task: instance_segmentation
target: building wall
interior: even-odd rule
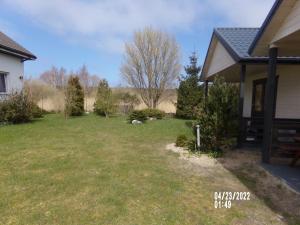
[[[293,0],[287,7],[293,7],[293,8],[281,26],[271,42],[272,43],[273,43],[295,32],[300,30],[300,1],[296,1],[296,3],[295,4]]]
[[[275,117],[282,119],[300,119],[300,66],[289,66],[279,66],[277,71],[279,76],[278,83],[276,111]],[[244,106],[244,110],[243,117],[251,117],[252,99],[253,81],[259,79],[267,77],[267,73],[247,75],[245,82],[245,91]]]
[[[210,62],[206,77],[208,77],[217,73],[235,64],[236,63],[233,59],[229,54],[222,44],[218,41],[216,44],[216,46]]]
[[[0,71],[3,72],[7,73],[6,80],[6,84],[7,92],[9,93],[17,91],[20,91],[23,87],[23,82],[20,78],[20,76],[24,76],[24,63],[18,58],[8,55],[1,53],[0,54]]]
[[[277,98],[276,117],[279,118],[285,118],[300,119],[300,66],[281,66],[283,67],[279,67],[279,81]]]

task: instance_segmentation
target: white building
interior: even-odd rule
[[[28,60],[35,60],[36,56],[0,31],[0,98],[10,93],[16,92],[20,91],[23,87],[24,67],[24,62]]]
[[[300,137],[300,46],[300,1],[294,0],[276,0],[262,27],[258,28],[216,28],[213,33],[211,41],[200,79],[205,82],[206,90],[208,94],[208,82],[213,81],[216,76],[221,76],[228,82],[240,83],[240,135],[239,142],[240,146],[244,144],[262,145],[262,154],[264,162],[269,163],[272,157],[278,155],[283,149],[286,154],[289,152],[298,157],[293,163],[294,165],[300,157],[300,151],[298,137]]]

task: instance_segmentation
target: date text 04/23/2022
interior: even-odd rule
[[[221,208],[225,208],[230,209],[232,206],[232,202],[235,201],[250,201],[250,196],[251,196],[250,192],[215,192],[214,195],[214,206],[216,209]]]

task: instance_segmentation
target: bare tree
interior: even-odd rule
[[[179,75],[181,66],[180,67],[179,47],[174,38],[164,32],[155,30],[151,28],[145,28],[144,30],[136,32],[135,31],[133,43],[125,43],[125,61],[121,68],[121,73],[123,77],[130,86],[132,86],[138,90],[144,103],[150,108],[156,108],[160,102],[163,95],[167,89],[174,87],[176,81]]]
[[[62,67],[59,69],[53,66],[52,67],[50,70],[46,71],[40,75],[40,79],[51,86],[57,88],[62,88],[66,86],[67,80],[67,74],[66,69],[65,69]]]
[[[81,85],[83,86],[85,99],[85,109],[87,112],[88,108],[88,104],[87,103],[88,97],[90,93],[90,76],[87,68],[86,65],[83,65],[79,70],[77,73],[78,76],[80,80]]]
[[[98,87],[99,81],[100,83],[100,78],[96,75],[92,75],[90,78],[90,86],[92,90]]]
[[[61,88],[65,88],[67,85],[69,77],[65,68],[61,67],[59,71],[57,82],[57,86]]]

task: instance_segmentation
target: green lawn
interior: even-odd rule
[[[177,154],[165,151],[166,144],[173,142],[178,134],[192,135],[184,121],[172,119],[150,122],[141,126],[134,126],[126,123],[126,119],[121,117],[108,119],[97,117],[93,115],[66,120],[61,115],[48,115],[43,119],[30,124],[0,127],[0,224],[105,224],[136,225],[151,224],[155,225],[176,224],[180,225],[189,224],[240,224],[255,219],[260,224],[275,224],[274,213],[265,206],[263,201],[254,198],[251,202],[239,203],[231,209],[214,209],[213,198],[214,191],[233,190],[242,192],[243,185],[236,179],[229,174],[216,173],[204,176],[197,174],[197,170],[184,164],[188,163],[179,159]],[[235,185],[224,186],[231,179]]]

